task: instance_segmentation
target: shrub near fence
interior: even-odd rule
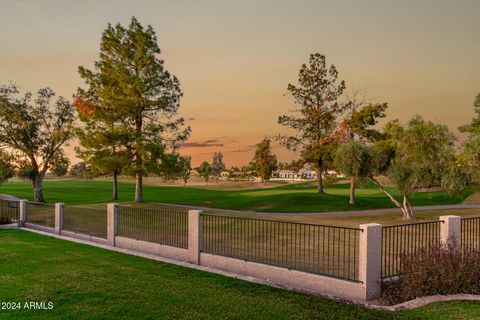
[[[55,205],[53,204],[40,203],[32,202],[28,202],[27,205],[28,214],[27,217],[27,222],[33,224],[53,228],[55,227]]]
[[[65,230],[106,239],[107,237],[107,213],[106,209],[102,209],[83,207],[69,206],[65,206],[63,213],[63,227]]]
[[[19,216],[19,202],[18,200],[14,200],[0,199],[0,216],[4,216],[8,217],[11,221],[17,221]]]
[[[202,252],[230,257],[318,274],[350,280],[358,281],[358,258],[360,229],[266,220],[249,218],[225,216],[203,213],[203,231]]]
[[[117,234],[118,236],[151,242],[164,245],[168,245],[181,248],[188,248],[188,210],[177,208],[164,206],[160,206],[156,208],[139,208],[119,206],[117,210],[118,223]]]

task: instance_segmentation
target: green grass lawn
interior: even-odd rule
[[[53,310],[0,310],[0,319],[213,319],[440,319],[469,319],[480,318],[480,302],[462,302],[438,303],[412,311],[393,313],[368,310],[360,306],[346,304],[319,297],[294,293],[209,273],[109,251],[18,230],[0,230],[0,302],[50,301],[54,303]]]
[[[356,210],[394,207],[392,202],[372,184],[357,188],[357,196],[358,204],[354,206],[348,205],[349,184],[326,186],[325,194],[318,194],[314,187],[303,184],[292,184],[266,189],[229,190],[214,190],[195,187],[161,186],[144,185],[144,197],[146,202],[160,202],[211,207],[229,209],[262,211],[269,212],[312,212],[350,210]],[[111,202],[111,183],[107,181],[83,180],[65,180],[53,181],[45,180],[44,185],[44,191],[45,199],[49,202],[64,202],[68,204],[80,204],[103,203]],[[443,191],[418,193],[411,198],[413,205],[436,205],[456,203],[462,202],[469,194],[465,194],[455,197],[447,197]],[[21,198],[32,199],[32,189],[30,183],[24,182],[8,182],[0,186],[0,194],[11,194]],[[123,182],[119,184],[120,201],[128,202],[133,201],[134,191],[134,183]]]

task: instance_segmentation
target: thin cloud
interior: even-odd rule
[[[255,145],[248,145],[246,148],[234,150],[230,152],[234,153],[248,152],[252,151],[255,147]]]
[[[187,142],[182,144],[183,147],[222,147],[225,145],[216,139],[210,139],[212,140],[208,140],[196,142]]]

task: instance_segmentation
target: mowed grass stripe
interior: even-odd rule
[[[221,190],[203,189],[199,187],[154,186],[144,185],[144,197],[147,202],[158,202],[240,210],[247,210],[271,212],[315,212],[349,210],[358,210],[394,207],[393,203],[372,184],[368,184],[358,187],[357,192],[358,205],[352,206],[348,204],[349,194],[349,184],[330,185],[325,188],[325,194],[317,194],[314,187],[304,183],[287,185],[266,189],[232,190]],[[46,200],[51,203],[58,202],[63,202],[71,205],[105,203],[111,202],[111,183],[107,181],[87,180],[45,180],[43,189]],[[411,199],[413,205],[434,205],[460,203],[471,193],[466,193],[455,197],[446,195],[443,191],[416,193]],[[0,194],[11,194],[20,198],[32,200],[33,195],[30,182],[9,182],[0,185]],[[133,202],[134,190],[134,183],[122,182],[119,186],[119,202]],[[395,194],[395,190],[390,190]]]

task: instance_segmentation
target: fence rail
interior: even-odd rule
[[[358,267],[359,235],[361,229],[276,221],[239,217],[235,217],[204,213],[202,217],[203,221],[203,239],[202,251],[208,253],[230,257],[324,275],[350,280],[358,281]]]
[[[117,235],[129,238],[182,248],[188,248],[188,210],[179,208],[168,207],[150,208],[139,208],[119,206],[117,215],[118,217],[118,224]]]
[[[480,217],[474,217],[472,218],[465,218],[461,219],[461,247],[464,252],[468,252],[474,250],[480,250]]]
[[[28,202],[27,205],[28,214],[27,215],[27,222],[33,224],[53,228],[55,227],[55,205],[51,204],[32,202]]]
[[[71,231],[101,238],[107,238],[107,213],[106,209],[101,209],[85,207],[65,206],[64,209],[64,215],[63,228],[68,231]]]
[[[440,226],[443,221],[433,221],[431,222],[425,222],[409,224],[386,226],[382,227],[382,241],[381,274],[383,278],[397,276],[403,272],[403,257],[417,252],[421,249],[427,249],[440,243]]]
[[[19,218],[19,201],[17,200],[0,199],[0,216],[4,216],[8,217],[11,221],[17,221]]]

